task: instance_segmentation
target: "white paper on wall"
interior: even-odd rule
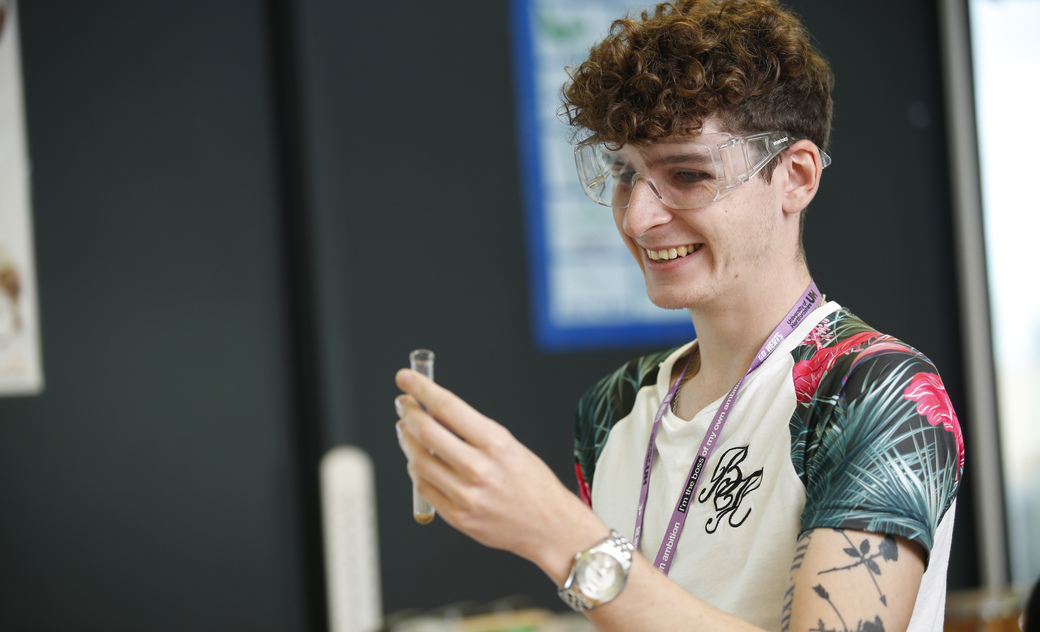
[[[0,0],[0,395],[21,395],[39,393],[43,387],[38,309],[30,202],[29,165],[26,136],[17,7],[13,0]]]

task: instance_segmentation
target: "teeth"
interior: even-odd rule
[[[677,248],[671,248],[659,250],[645,250],[648,256],[652,261],[667,260],[672,260],[679,257],[684,257],[698,250],[699,246],[691,244],[685,246],[681,246]]]

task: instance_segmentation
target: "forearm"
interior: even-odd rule
[[[616,599],[598,608],[586,612],[587,618],[602,632],[658,632],[662,630],[709,632],[762,632],[760,628],[709,605],[688,592],[659,571],[643,555],[635,554],[626,586]]]
[[[655,568],[651,562],[637,552],[633,556],[633,561],[625,587],[613,601],[586,612],[586,617],[604,632],[649,632],[693,630],[700,632],[762,632],[760,628],[714,607],[696,597]],[[605,539],[611,531],[584,503],[568,491],[573,500],[543,532],[540,544],[529,552],[514,551],[538,565],[559,589],[567,579],[576,554],[586,550]]]

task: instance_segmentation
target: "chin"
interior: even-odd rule
[[[688,295],[671,292],[654,292],[648,290],[647,295],[651,302],[656,306],[660,308],[673,310],[686,309],[692,306],[696,301],[694,298]]]

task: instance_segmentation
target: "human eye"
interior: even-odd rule
[[[627,185],[631,183],[637,172],[626,161],[619,160],[611,162],[609,166],[611,175],[617,183]]]
[[[704,171],[693,169],[676,169],[671,173],[670,180],[675,187],[694,187],[715,180],[714,176]]]

